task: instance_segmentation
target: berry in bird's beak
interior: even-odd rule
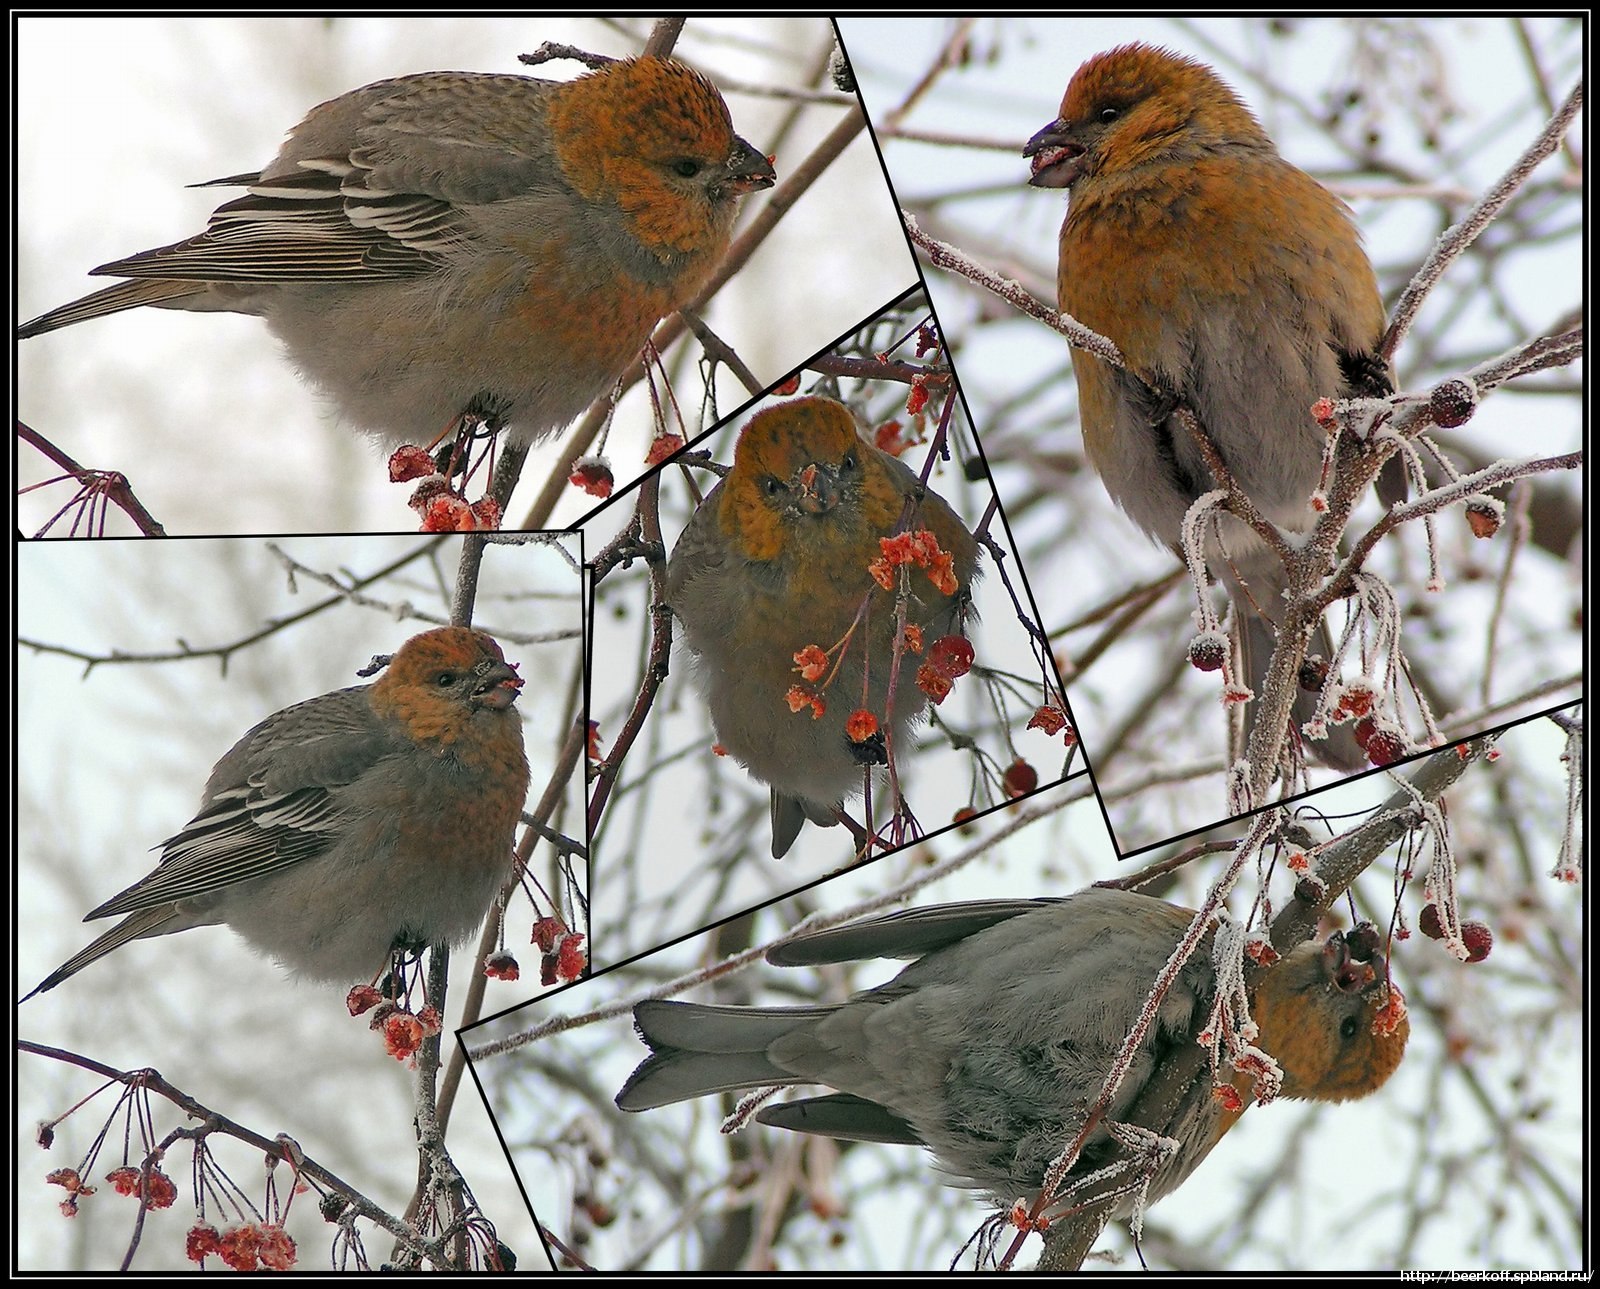
[[[473,698],[479,705],[502,711],[510,707],[519,695],[519,691],[525,682],[508,664],[496,664],[487,671],[474,691]]]
[[[725,163],[726,174],[716,183],[719,195],[736,197],[773,186],[776,180],[776,173],[771,159],[763,155],[744,139],[736,136],[734,149]]]
[[[1376,972],[1370,963],[1357,961],[1351,954],[1344,932],[1334,932],[1325,942],[1322,950],[1329,981],[1342,993],[1362,993],[1376,980]]]
[[[1087,170],[1087,155],[1084,148],[1067,137],[1067,126],[1058,119],[1034,135],[1023,148],[1023,156],[1031,158],[1030,185],[1045,188],[1067,188]]]
[[[836,472],[828,465],[821,463],[808,463],[795,472],[791,484],[795,507],[805,514],[819,515],[828,512],[840,501],[841,493]]]

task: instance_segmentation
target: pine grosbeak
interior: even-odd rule
[[[301,372],[322,388],[351,423],[393,445],[431,442],[466,413],[504,424],[522,442],[564,427],[618,379],[660,319],[693,299],[727,250],[739,196],[773,184],[771,163],[733,131],[726,103],[710,80],[679,62],[646,57],[614,62],[568,83],[508,75],[438,72],[379,81],[313,108],[265,170],[213,182],[249,190],[217,210],[204,234],[92,270],[129,279],[45,315],[19,328],[20,338],[139,305],[262,315]]]
[[[526,795],[529,774],[515,701],[522,682],[491,636],[469,628],[449,627],[424,632],[404,644],[375,683],[336,691],[286,708],[256,725],[215,765],[196,818],[166,843],[156,870],[88,914],[85,920],[125,914],[122,921],[47,977],[32,993],[47,990],[129,941],[223,922],[286,967],[312,979],[349,982],[373,978],[395,949],[464,941],[477,928],[511,870],[514,833]]]
[[[1195,915],[1164,900],[1092,887],[1065,899],[997,900],[916,909],[804,935],[768,952],[777,965],[816,965],[879,957],[916,958],[891,981],[834,1005],[752,1008],[648,1000],[635,1007],[636,1024],[652,1051],[617,1096],[618,1107],[635,1112],[711,1093],[771,1085],[826,1084],[837,1093],[763,1107],[755,1118],[770,1125],[848,1139],[926,1145],[951,1181],[987,1192],[1005,1206],[1040,1189],[1047,1166],[1077,1133],[1155,980]],[[1388,991],[1369,963],[1355,961],[1342,934],[1302,944],[1262,976],[1251,1003],[1261,1049],[1275,1057],[1284,1074],[1280,1095],[1331,1102],[1363,1097],[1382,1086],[1402,1058],[1410,1026],[1398,1001],[1379,1015]],[[1180,1142],[1179,1152],[1150,1182],[1153,1199],[1180,1185],[1248,1105],[1250,1081],[1235,1074],[1241,1109],[1226,1109],[1204,1076],[1175,1104],[1148,1100],[1144,1092],[1167,1055],[1193,1041],[1206,1022],[1214,990],[1213,968],[1204,946],[1180,970],[1106,1115],[1110,1120],[1149,1128]],[[1114,1145],[1103,1127],[1090,1136],[1069,1183],[1109,1161]]]
[[[1086,454],[1116,503],[1153,538],[1176,547],[1188,505],[1216,485],[1198,450],[1171,413],[1175,400],[1193,409],[1238,484],[1269,520],[1292,533],[1310,529],[1325,439],[1310,410],[1318,398],[1388,394],[1391,377],[1376,353],[1386,320],[1375,277],[1347,205],[1282,157],[1247,108],[1208,67],[1183,56],[1138,43],[1097,55],[1076,71],[1056,119],[1028,141],[1033,186],[1071,189],[1068,213],[1059,236],[1059,308],[1114,341],[1130,365],[1125,371],[1078,349],[1072,351]],[[1286,578],[1281,562],[1242,522],[1224,515],[1206,558],[1212,574],[1226,585],[1235,604],[1246,683],[1259,694],[1274,649]],[[1311,748],[1333,765],[1353,769],[1365,760],[1347,725]],[[1379,488],[1386,503],[1403,498],[1405,479],[1393,461]],[[1311,648],[1331,660],[1331,642],[1324,624]],[[1311,718],[1315,696],[1297,698],[1296,721]]]
[[[927,695],[915,684],[916,658],[906,652],[895,684],[893,714],[887,715],[896,630],[896,592],[880,585],[869,571],[914,500],[908,531],[932,533],[941,553],[930,567],[911,570],[907,620],[931,639],[959,631],[977,561],[977,543],[955,512],[902,463],[860,438],[850,409],[833,400],[809,396],[766,408],[740,432],[732,471],[705,497],[672,552],[668,567],[668,600],[695,655],[720,745],[772,789],[772,855],[786,854],[806,819],[825,826],[837,822],[833,808],[861,786],[863,766],[882,760],[883,743],[849,738],[846,723],[855,711],[869,711],[896,749],[927,706]],[[797,655],[813,646],[828,657],[815,681],[803,687],[814,700],[795,708],[786,698],[800,680]]]

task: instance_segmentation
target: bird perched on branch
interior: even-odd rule
[[[904,464],[861,438],[849,408],[831,399],[809,396],[765,408],[741,431],[731,472],[701,503],[672,552],[668,567],[668,600],[695,655],[719,744],[772,789],[772,855],[785,855],[807,819],[824,826],[836,822],[835,807],[861,787],[864,766],[881,763],[906,737],[929,703],[929,686],[917,684],[921,668],[896,615],[904,593],[905,627],[917,629],[927,648],[960,631],[977,566],[978,544],[957,514]]]
[[[301,372],[329,396],[345,420],[390,445],[433,442],[465,416],[505,427],[522,443],[563,427],[618,380],[660,320],[695,297],[727,250],[739,198],[774,183],[772,163],[734,132],[724,97],[707,77],[674,60],[645,57],[616,61],[569,82],[510,75],[434,72],[379,81],[316,106],[265,169],[213,182],[248,190],[216,211],[203,234],[102,266],[93,273],[127,279],[23,325],[21,338],[141,305],[262,315]]]
[[[49,975],[28,997],[53,987],[130,941],[225,922],[251,945],[307,978],[349,983],[375,978],[389,963],[392,950],[462,943],[478,928],[512,869],[514,833],[526,795],[529,774],[515,701],[523,682],[490,635],[468,628],[446,626],[408,639],[372,685],[342,689],[290,706],[257,724],[215,765],[195,819],[164,844],[156,870],[88,914],[85,920],[122,915],[118,924]]]
[[[754,1116],[759,1123],[840,1138],[927,1146],[948,1181],[986,1192],[1003,1206],[1039,1192],[1048,1164],[1073,1141],[1154,984],[1196,914],[1164,901],[1118,890],[1090,888],[1063,899],[995,900],[914,909],[803,935],[770,949],[767,961],[784,966],[819,965],[882,957],[916,959],[893,979],[839,1003],[788,1007],[740,1007],[648,1000],[635,1007],[636,1028],[652,1050],[615,1099],[623,1110],[640,1111],[708,1094],[776,1085],[822,1084],[832,1093],[763,1106]],[[1397,991],[1337,933],[1322,943],[1301,943],[1261,976],[1250,1001],[1259,1047],[1282,1071],[1281,1096],[1336,1102],[1365,1096],[1382,1086],[1402,1059],[1410,1027]],[[1216,974],[1204,941],[1176,975],[1104,1116],[1175,1140],[1177,1151],[1149,1180],[1152,1200],[1179,1186],[1243,1112],[1252,1079],[1235,1073],[1224,1098],[1202,1077],[1171,1099],[1154,1091],[1163,1066],[1211,1024]],[[1118,1150],[1103,1124],[1093,1131],[1067,1180],[1069,1185],[1115,1158]]]
[[[1377,352],[1386,321],[1377,282],[1349,208],[1312,177],[1284,159],[1239,97],[1209,68],[1191,58],[1145,44],[1130,44],[1096,55],[1074,73],[1056,119],[1029,140],[1033,186],[1070,190],[1059,243],[1058,299],[1061,310],[1113,341],[1129,363],[1125,369],[1078,349],[1072,350],[1085,452],[1114,500],[1150,537],[1176,548],[1188,506],[1217,485],[1199,449],[1172,412],[1179,403],[1193,410],[1235,481],[1267,519],[1291,535],[1309,531],[1327,437],[1311,412],[1316,400],[1391,393],[1391,370]],[[1277,639],[1287,581],[1282,563],[1252,529],[1223,514],[1205,554],[1209,569],[1227,588],[1235,607],[1245,680],[1259,697]],[[1335,727],[1311,749],[1331,764],[1351,770],[1365,761],[1349,727]],[[1394,458],[1380,478],[1379,496],[1388,504],[1405,497],[1405,478]],[[1295,703],[1298,723],[1311,718],[1315,696],[1306,692]],[[1324,624],[1311,648],[1331,661],[1332,642]]]

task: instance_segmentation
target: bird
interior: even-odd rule
[[[679,61],[647,56],[613,61],[566,83],[508,74],[433,72],[377,81],[312,109],[266,168],[200,185],[243,187],[246,194],[219,207],[199,236],[102,265],[91,273],[127,279],[23,324],[18,339],[143,305],[261,315],[302,375],[325,394],[346,422],[390,446],[431,443],[464,421],[487,423],[525,444],[564,427],[614,383],[643,348],[658,320],[693,300],[727,250],[740,198],[776,182],[772,162],[734,132],[726,102],[710,79]]]
[[[902,658],[891,714],[887,705],[894,662],[897,592],[875,582],[871,567],[896,529],[930,533],[938,548],[931,567],[912,571],[906,621],[931,641],[958,633],[969,614],[970,586],[977,573],[978,543],[954,510],[902,462],[861,438],[848,406],[816,395],[764,408],[741,429],[731,470],[700,503],[673,549],[667,567],[667,601],[682,628],[707,700],[719,745],[771,789],[772,856],[786,855],[807,820],[828,827],[845,799],[861,788],[864,766],[883,762],[886,746],[882,738],[852,739],[846,727],[854,712],[869,711],[889,747],[899,748],[928,705],[928,694],[913,681],[919,668],[909,651]],[[810,647],[828,655],[822,687],[804,687],[800,708],[786,700],[798,681],[797,655]],[[853,628],[864,605],[866,620]]]
[[[638,1112],[717,1092],[818,1083],[834,1092],[761,1107],[757,1123],[842,1139],[925,1146],[948,1183],[984,1192],[1001,1208],[1040,1191],[1048,1164],[1074,1140],[1150,990],[1196,914],[1164,900],[1118,889],[1092,887],[1063,898],[999,899],[916,908],[800,935],[770,948],[766,960],[780,966],[813,966],[876,958],[914,959],[894,979],[837,1003],[778,1007],[718,1006],[667,1000],[643,1000],[633,1010],[638,1033],[651,1050],[615,1098],[620,1109]],[[1338,1102],[1366,1096],[1383,1085],[1403,1058],[1410,1023],[1383,975],[1355,956],[1344,934],[1298,945],[1259,978],[1251,1003],[1259,1047],[1280,1063],[1283,1097]],[[1215,1096],[1209,1079],[1198,1079],[1175,1104],[1150,1090],[1165,1061],[1194,1041],[1208,1023],[1216,979],[1205,942],[1178,972],[1104,1117],[1173,1138],[1179,1149],[1148,1181],[1152,1203],[1182,1184],[1242,1112]],[[1091,1135],[1066,1181],[1071,1184],[1114,1159],[1117,1151],[1103,1123]]]
[[[307,980],[350,982],[375,978],[397,950],[464,942],[477,929],[513,868],[513,841],[530,779],[515,701],[523,682],[491,635],[466,627],[443,627],[407,639],[374,683],[334,691],[280,710],[251,728],[214,766],[195,818],[165,843],[156,870],[91,911],[85,921],[121,915],[121,921],[46,977],[24,1000],[45,992],[130,941],[225,922],[251,946]]]
[[[1059,236],[1058,301],[1061,310],[1114,342],[1129,364],[1124,370],[1075,347],[1071,353],[1086,455],[1116,504],[1152,538],[1176,549],[1188,506],[1216,486],[1199,451],[1172,413],[1179,403],[1193,410],[1238,485],[1272,523],[1293,536],[1311,529],[1326,437],[1311,413],[1318,398],[1379,397],[1393,392],[1392,372],[1378,351],[1386,319],[1378,284],[1350,208],[1319,182],[1282,157],[1251,111],[1209,66],[1167,49],[1136,42],[1097,54],[1076,70],[1056,118],[1027,141],[1032,186],[1068,189],[1070,202]],[[1276,644],[1287,580],[1282,563],[1245,523],[1223,514],[1206,552],[1207,566],[1233,599],[1245,681],[1259,698]],[[1335,726],[1308,746],[1321,760],[1347,771],[1366,761],[1349,726]],[[1404,499],[1407,484],[1397,457],[1380,474],[1379,497],[1386,505]],[[1296,696],[1296,723],[1311,719],[1317,698],[1309,691]],[[1331,662],[1332,641],[1324,622],[1310,649]]]

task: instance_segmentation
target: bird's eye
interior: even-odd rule
[[[775,496],[786,490],[786,485],[777,477],[768,475],[762,483],[767,496]]]
[[[680,176],[687,178],[694,178],[702,169],[701,163],[694,159],[685,157],[673,163],[673,171]]]
[[[436,674],[435,681],[436,685],[441,688],[448,688],[455,685],[458,678],[456,673],[452,671],[442,671]]]
[[[1117,119],[1121,113],[1119,108],[1111,106],[1101,108],[1097,117],[1102,124],[1108,124]]]
[[[1347,1041],[1354,1038],[1359,1030],[1359,1022],[1357,1017],[1351,1016],[1343,1020],[1340,1027],[1341,1038]]]
[[[853,472],[857,467],[857,454],[853,451],[846,454],[841,461],[841,470]]]

